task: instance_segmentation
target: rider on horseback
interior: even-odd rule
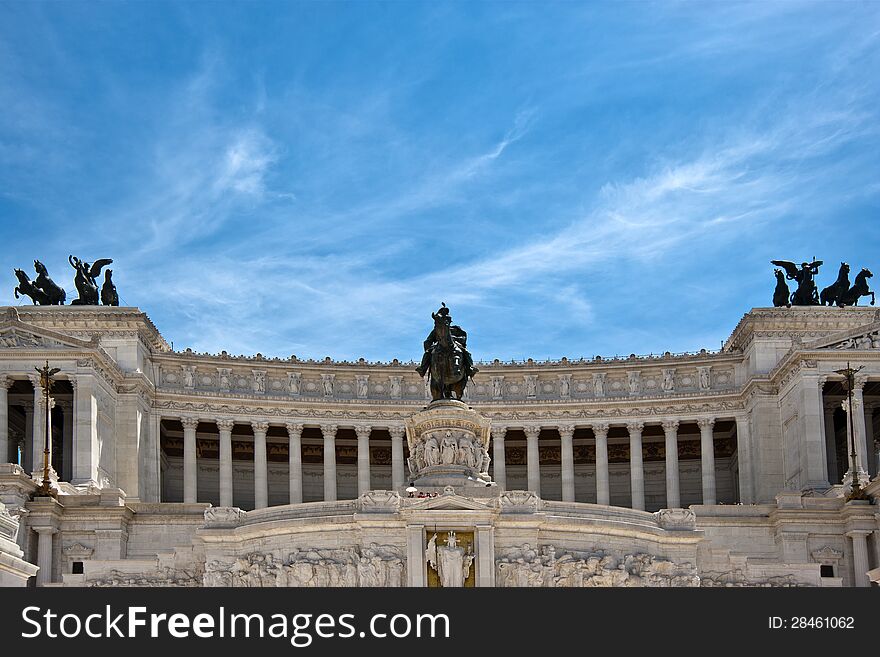
[[[460,326],[451,324],[452,320],[449,309],[444,302],[436,314],[441,316],[443,321],[449,328],[449,333],[462,355],[462,365],[468,378],[472,377],[480,370],[474,366],[472,357],[467,348],[467,334]],[[430,367],[432,349],[437,342],[436,329],[433,329],[424,342],[424,353],[420,364],[415,370],[424,378]]]

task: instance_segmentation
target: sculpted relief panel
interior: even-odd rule
[[[558,553],[553,545],[545,545],[538,550],[527,543],[520,547],[504,550],[496,559],[496,586],[501,587],[699,587],[701,581],[693,564],[677,564],[663,558],[641,553],[618,556],[599,550],[584,552],[573,551]]]
[[[204,576],[204,586],[220,587],[400,587],[405,585],[406,575],[404,558],[400,549],[394,546],[371,543],[369,546],[332,549],[303,548],[290,551],[286,562],[278,559],[271,553],[253,553],[229,563],[214,560],[207,564]]]

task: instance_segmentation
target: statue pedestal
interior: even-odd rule
[[[461,401],[453,400],[437,400],[430,403],[426,408],[407,419],[406,430],[410,456],[408,463],[410,484],[424,492],[441,492],[449,485],[461,494],[475,494],[482,496],[498,495],[488,472],[490,460],[488,453],[491,421]],[[459,489],[471,489],[470,493]]]

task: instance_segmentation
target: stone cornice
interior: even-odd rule
[[[138,337],[152,351],[160,353],[170,351],[170,347],[148,316],[137,307],[80,306],[12,306],[0,308],[0,312],[9,316],[14,313],[22,321],[28,324],[54,330],[66,336],[82,336],[127,334]]]
[[[843,308],[816,306],[799,307],[795,306],[790,308],[754,308],[744,315],[724,344],[723,352],[744,351],[755,337],[778,338],[787,338],[793,335],[818,339],[831,334],[870,324],[880,318],[880,309],[865,307],[851,307]]]

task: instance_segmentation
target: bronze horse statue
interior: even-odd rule
[[[791,307],[790,292],[783,273],[781,269],[775,269],[774,271],[777,281],[773,296],[773,301],[774,307]]]
[[[34,268],[38,275],[34,281],[35,286],[41,289],[46,295],[48,299],[48,305],[64,305],[66,298],[66,294],[65,290],[56,284],[48,275],[47,270],[44,264],[38,260],[34,260]]]
[[[23,270],[15,268],[14,272],[20,284],[14,290],[14,295],[17,300],[21,295],[25,295],[31,297],[33,305],[51,305],[49,297],[43,290],[39,289]]]
[[[461,400],[468,380],[468,372],[463,363],[463,355],[460,348],[453,339],[450,329],[450,319],[448,315],[432,312],[432,318],[434,322],[434,334],[436,341],[432,348],[430,358],[430,389],[433,401],[441,399],[454,399]]]
[[[871,300],[870,305],[875,305],[875,293],[868,288],[867,279],[873,276],[872,272],[864,267],[856,276],[854,284],[837,299],[837,307],[854,306],[858,305],[858,299],[863,296],[870,296]]]
[[[842,262],[841,263],[837,280],[831,285],[822,290],[820,296],[820,301],[821,305],[833,306],[837,303],[841,296],[849,290],[850,286],[849,274],[850,270],[848,263]]]

